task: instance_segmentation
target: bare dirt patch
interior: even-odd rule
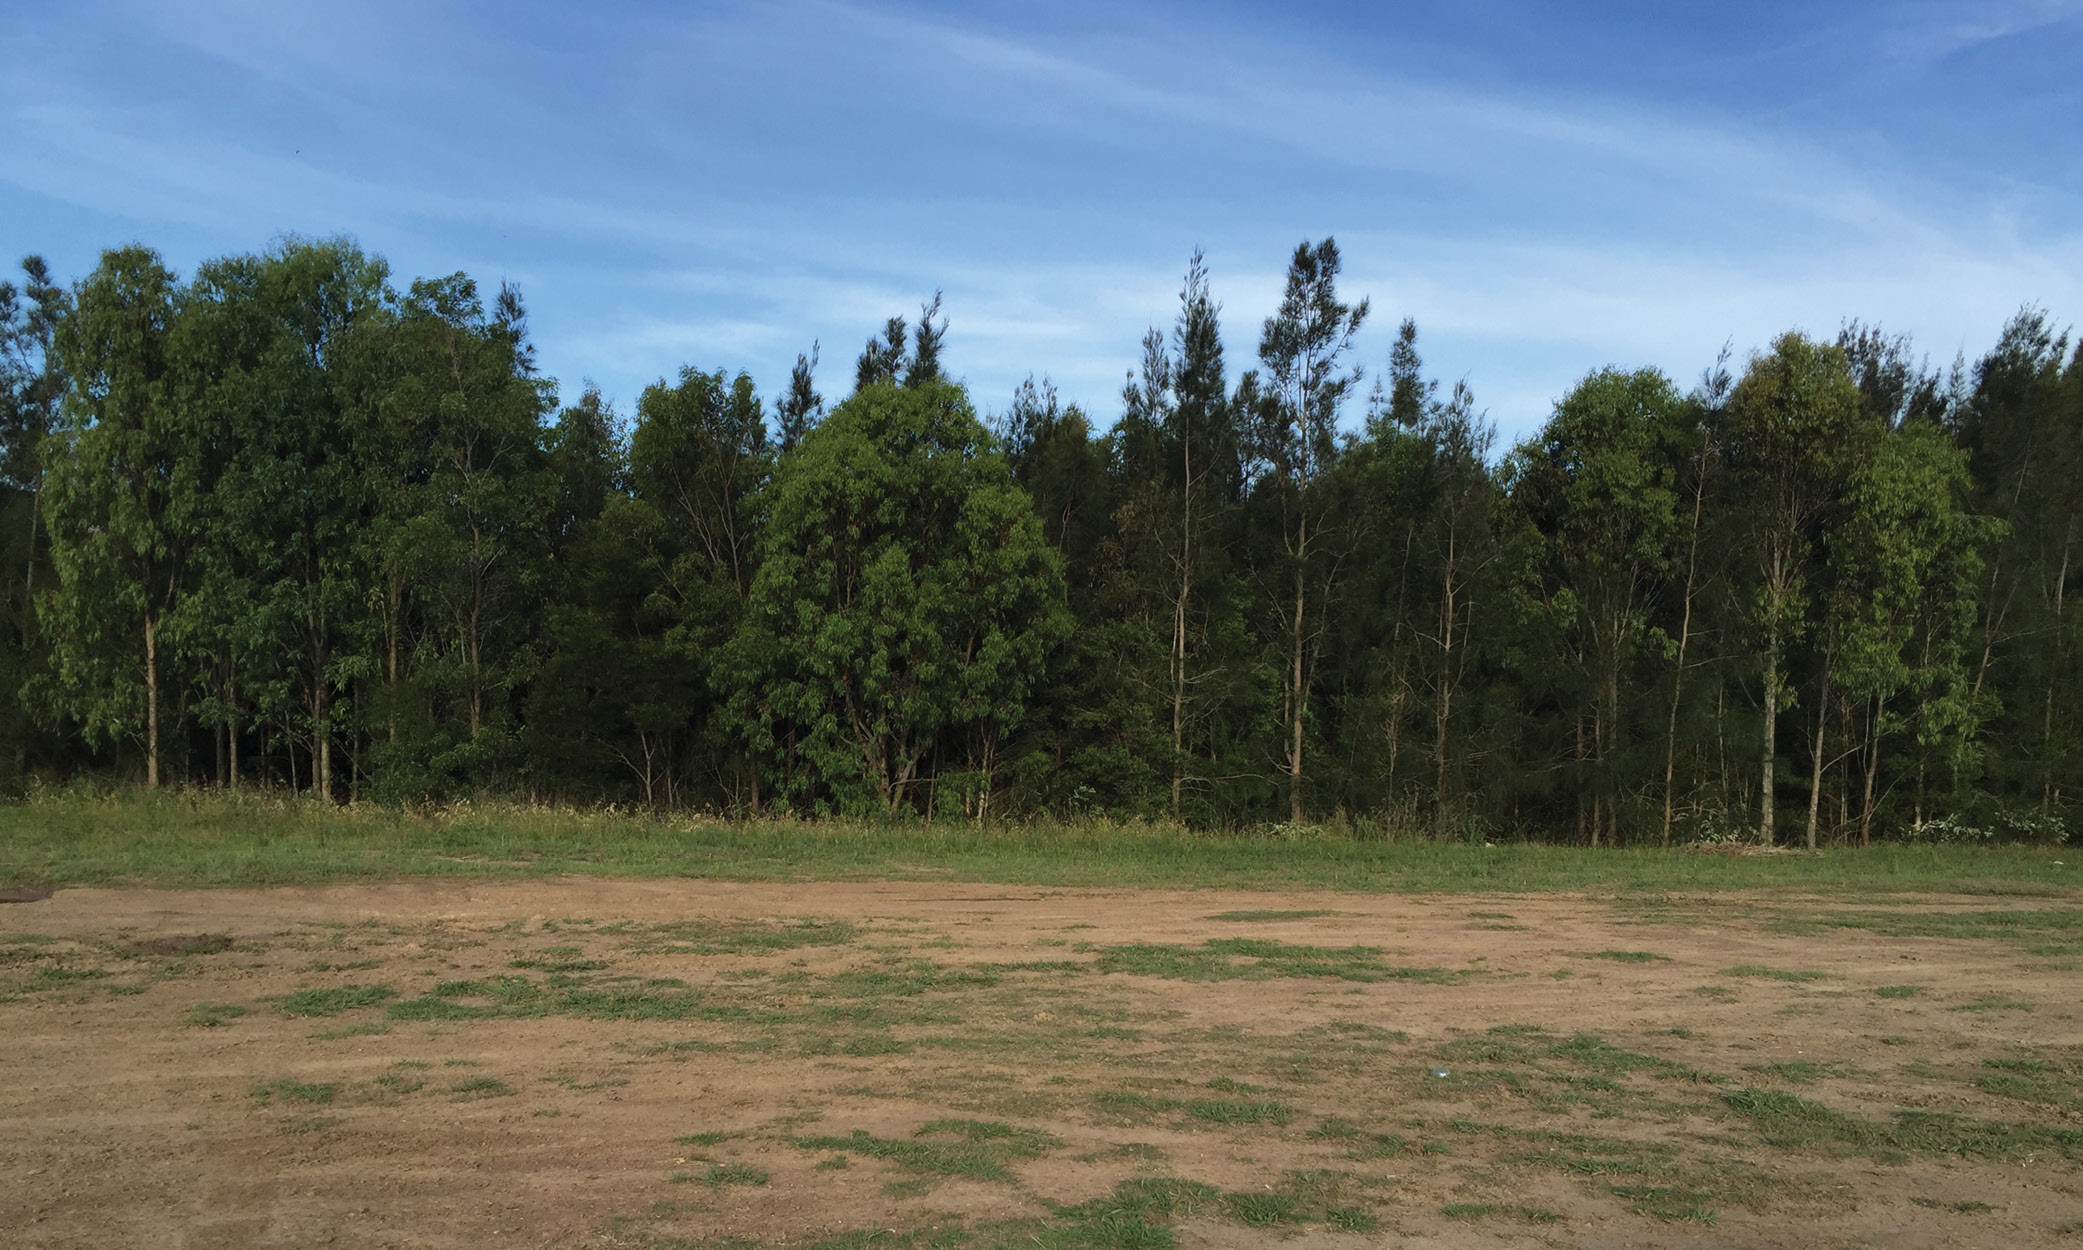
[[[784,885],[572,880],[244,891],[70,891],[0,911],[0,1023],[10,1078],[0,1085],[0,1228],[8,1245],[473,1247],[806,1244],[1089,1247],[1418,1244],[1447,1246],[2047,1246],[2083,1244],[2083,914],[2060,902],[1923,897],[1885,902],[1724,896],[1620,902],[1581,898],[1058,891],[942,883]]]

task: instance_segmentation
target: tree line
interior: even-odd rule
[[[1342,295],[1335,242],[1302,243],[1248,359],[1228,345],[1206,263],[1192,257],[1169,326],[1150,329],[1109,428],[1031,379],[987,418],[945,371],[939,298],[868,339],[846,397],[826,407],[813,347],[770,401],[747,374],[690,367],[645,389],[625,421],[590,386],[568,405],[537,367],[521,295],[454,275],[396,285],[385,264],[345,241],[291,240],[177,275],[149,248],[115,249],[69,287],[32,256],[0,298],[0,772],[15,788],[85,777],[407,803],[485,793],[648,807],[978,821],[1093,817],[1618,844],[1721,839],[1814,844],[1894,837],[2060,839],[2079,786],[2080,631],[2066,591],[2083,539],[2083,348],[2029,307],[1979,360],[1932,369],[1904,338],[1852,321],[1828,339],[1792,331],[1682,387],[1655,369],[1590,371],[1528,440],[1503,448],[1467,385],[1428,377],[1410,319],[1379,366],[1355,354],[1371,305]]]

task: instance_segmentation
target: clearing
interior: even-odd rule
[[[2046,1246],[2083,1244],[2083,911],[2066,898],[1728,893],[1643,898],[1065,889],[941,882],[778,883],[552,878],[230,890],[63,889],[47,900],[0,906],[0,1024],[10,1077],[0,1088],[0,1225],[10,1246],[412,1247],[990,1247],[1493,1246]]]

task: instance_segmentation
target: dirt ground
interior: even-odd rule
[[[1857,901],[1723,896],[1647,900],[1052,890],[955,884],[771,884],[566,879],[228,891],[73,890],[0,909],[0,1244],[22,1247],[655,1247],[704,1244],[1107,1247],[1366,1246],[2083,1246],[2083,1049],[2076,916],[2066,902],[1923,897]]]

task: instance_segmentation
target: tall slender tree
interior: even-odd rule
[[[1286,740],[1284,768],[1288,784],[1290,822],[1304,824],[1307,807],[1305,752],[1314,650],[1322,629],[1310,611],[1310,584],[1323,555],[1321,482],[1337,455],[1337,419],[1345,398],[1360,380],[1360,372],[1340,364],[1368,313],[1368,301],[1344,304],[1335,289],[1341,263],[1334,239],[1319,243],[1298,245],[1290,261],[1283,298],[1277,312],[1264,323],[1258,352],[1269,387],[1257,414],[1257,453],[1262,465],[1261,488],[1272,491],[1290,594],[1282,613],[1288,651],[1283,678]]]

